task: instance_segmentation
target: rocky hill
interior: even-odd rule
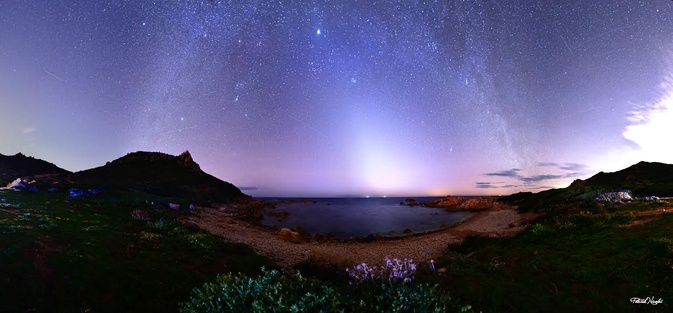
[[[601,193],[626,189],[630,190],[635,197],[644,197],[648,196],[669,197],[673,196],[673,165],[653,162],[640,162],[625,169],[615,172],[607,173],[601,172],[585,180],[575,180],[570,186],[560,189],[551,189],[537,193],[523,192],[500,198],[501,201],[519,205],[521,211],[548,209],[584,201],[594,201]]]
[[[667,196],[673,196],[673,165],[669,164],[653,162],[645,162],[643,161],[622,170],[616,172],[608,173],[600,172],[588,179],[584,180],[575,180],[569,187],[577,187],[590,186],[623,189],[630,189],[634,194],[644,196],[648,195]]]
[[[229,183],[203,172],[187,150],[178,156],[155,152],[135,152],[110,162],[103,166],[79,172],[72,174],[72,180],[81,187],[101,187],[114,189],[133,190],[141,191],[164,196],[173,196],[189,198],[196,202],[209,203],[242,202],[250,201],[251,197],[242,193],[240,189]]]
[[[30,176],[43,175],[65,175],[70,174],[70,172],[46,161],[18,153],[11,156],[7,156],[0,154],[0,187],[5,186],[9,183],[17,178]]]

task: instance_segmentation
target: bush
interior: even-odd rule
[[[335,312],[340,303],[338,294],[332,289],[319,283],[317,280],[307,279],[298,274],[294,277],[289,277],[276,270],[267,271],[263,268],[263,275],[258,278],[250,278],[241,274],[235,275],[228,274],[219,276],[214,283],[207,283],[200,288],[194,288],[190,302],[180,303],[180,312],[184,313],[191,312]]]
[[[530,228],[530,234],[534,237],[539,237],[543,235],[543,234],[547,232],[547,228],[543,225],[539,223],[534,223]]]
[[[372,284],[364,284],[353,289],[353,292],[347,296],[353,300],[341,309],[346,312],[445,312],[472,312],[470,305],[462,308],[453,304],[450,297],[439,290],[437,285],[432,286],[427,284],[393,284],[387,283],[384,279]]]
[[[268,271],[263,268],[263,275],[257,278],[250,278],[241,274],[233,275],[220,275],[215,281],[194,289],[190,301],[180,304],[180,313],[203,312],[473,312],[470,306],[459,307],[453,304],[450,297],[439,290],[437,285],[431,286],[427,284],[399,284],[391,283],[384,279],[357,286],[345,286],[339,289],[335,289],[317,280],[303,277],[299,274],[293,277],[274,270]]]

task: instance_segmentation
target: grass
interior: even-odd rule
[[[489,312],[530,312],[534,311],[557,312],[660,312],[671,311],[673,298],[673,244],[673,215],[663,215],[651,222],[626,228],[620,227],[633,221],[632,211],[646,210],[658,204],[633,203],[620,206],[602,207],[600,213],[592,213],[588,211],[552,216],[538,222],[516,237],[503,239],[468,238],[463,245],[450,250],[439,262],[448,268],[446,276],[426,277],[441,284],[456,297],[473,305],[474,309]],[[645,298],[649,296],[665,300],[657,306],[630,303],[632,297]]]
[[[638,219],[637,214],[667,206],[669,204],[634,202],[620,205],[588,205],[554,210],[544,218],[533,223],[527,230],[512,238],[468,237],[462,244],[449,247],[444,255],[437,260],[437,268],[444,267],[447,271],[441,274],[431,271],[424,266],[419,267],[415,281],[419,283],[439,284],[441,291],[449,294],[458,303],[471,304],[475,311],[492,312],[670,312],[673,307],[673,236],[673,215],[662,215],[645,224],[623,227]],[[305,262],[297,266],[303,274],[322,280],[337,288],[348,288],[342,268],[314,262]],[[662,299],[663,303],[656,305],[630,303],[632,297]]]
[[[182,225],[175,220],[186,212],[172,211],[165,206],[153,205],[144,202],[164,203],[173,202],[187,204],[183,199],[164,198],[132,193],[111,193],[80,199],[69,199],[66,194],[31,193],[0,191],[0,288],[0,312],[168,312],[177,310],[177,304],[188,299],[192,288],[210,280],[218,273],[237,272],[257,274],[262,266],[275,268],[271,261],[255,254],[248,246],[228,242],[199,230]],[[137,209],[147,212],[150,220],[131,219],[131,212]]]
[[[167,202],[186,204],[182,199],[153,197],[141,194],[105,194],[83,199],[69,199],[66,194],[28,193],[0,191],[0,307],[1,312],[175,312],[180,302],[188,301],[192,289],[214,279],[217,274],[238,273],[255,276],[261,273],[261,267],[276,268],[270,260],[257,255],[247,246],[230,243],[199,230],[182,225],[175,220],[186,213],[166,209]],[[544,218],[534,222],[527,230],[512,238],[492,238],[468,237],[462,245],[449,247],[435,265],[447,271],[440,274],[421,265],[416,274],[416,283],[440,284],[437,292],[449,294],[455,303],[470,304],[478,312],[673,312],[673,215],[641,217],[639,213],[659,209],[670,204],[636,202],[619,205],[569,201],[550,206]],[[318,256],[295,267],[302,273],[343,294],[351,290],[343,266],[329,266],[324,261],[335,256]],[[658,306],[630,303],[632,297],[664,299]],[[646,223],[624,227],[639,219],[647,219]]]

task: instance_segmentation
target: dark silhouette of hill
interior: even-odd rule
[[[673,165],[669,164],[653,162],[640,162],[625,169],[609,173],[601,172],[585,180],[576,180],[568,187],[560,189],[551,189],[537,193],[523,192],[499,198],[499,200],[519,205],[521,211],[548,209],[578,202],[589,202],[594,200],[600,193],[625,189],[630,190],[635,197],[651,196],[668,197],[673,196]]]
[[[228,182],[223,181],[202,171],[199,166],[193,159],[189,152],[185,151],[178,156],[155,152],[138,152],[130,153],[103,166],[74,173],[71,178],[78,185],[84,187],[100,187],[113,189],[142,191],[163,196],[173,196],[187,198],[195,202],[204,203],[248,202],[251,197],[242,193],[240,189]]]
[[[644,196],[648,195],[667,196],[673,196],[673,165],[669,164],[654,162],[646,162],[642,161],[625,169],[616,172],[608,173],[600,172],[586,180],[575,180],[569,187],[594,186],[600,186],[610,188],[614,188],[629,189],[636,195]]]
[[[43,175],[65,175],[70,174],[70,172],[46,161],[18,153],[11,156],[6,156],[0,153],[0,186],[5,186],[9,183],[18,178],[30,176]]]

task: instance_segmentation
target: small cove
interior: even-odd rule
[[[304,231],[313,234],[330,234],[336,239],[362,238],[372,235],[388,237],[398,237],[406,235],[404,231],[408,229],[413,234],[435,231],[462,221],[471,216],[472,212],[449,212],[442,209],[417,206],[405,206],[398,204],[402,201],[406,201],[404,197],[391,197],[387,198],[304,198],[308,201],[283,203],[287,199],[269,198],[261,199],[267,201],[282,201],[271,211],[280,212],[288,212],[289,216],[282,218],[265,214],[261,224],[281,228],[285,227],[295,229],[300,226]],[[420,197],[415,199],[419,202],[423,202],[439,198],[433,197]]]

